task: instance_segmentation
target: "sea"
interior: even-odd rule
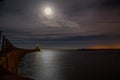
[[[44,49],[38,52],[35,52],[29,53],[23,57],[22,61],[20,62],[18,70],[18,74],[24,77],[27,77],[36,80],[93,80],[91,79],[98,80],[104,80],[102,79],[109,80],[119,80],[120,78],[120,50],[44,50]]]

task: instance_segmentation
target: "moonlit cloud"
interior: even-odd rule
[[[111,36],[115,35],[119,36],[120,34],[120,2],[117,0],[74,0],[74,4],[72,0],[26,0],[2,0],[4,1],[0,2],[0,30],[3,31],[4,31],[4,33],[9,39],[14,40],[18,40],[22,38],[25,40],[42,39],[56,39],[73,37],[78,36],[102,36],[100,35]],[[53,8],[54,13],[52,18],[47,18],[44,14],[43,16],[42,9],[47,5],[51,5],[52,10]]]

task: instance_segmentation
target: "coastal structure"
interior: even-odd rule
[[[1,33],[1,31],[0,34],[0,56],[5,55],[5,53],[6,53],[16,48],[14,46],[5,36],[4,37]]]
[[[19,63],[21,59],[26,53],[36,51],[40,51],[39,45],[38,47],[37,45],[35,49],[24,49],[16,48],[6,37],[1,34],[1,31],[0,33],[0,66],[2,67],[7,71],[13,73],[17,73],[17,68],[18,70]]]
[[[40,49],[40,45],[38,43],[35,48],[35,49],[39,51]]]

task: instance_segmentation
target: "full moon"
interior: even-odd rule
[[[46,16],[49,16],[53,14],[53,12],[51,8],[45,8],[44,12]]]

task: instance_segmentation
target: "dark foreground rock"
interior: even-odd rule
[[[8,72],[3,68],[0,66],[0,80],[34,80],[29,78],[24,78],[12,73]]]
[[[13,50],[8,53],[6,53],[6,55],[0,57],[0,80],[31,80],[33,79],[25,78],[22,77],[18,75],[17,74],[18,69],[17,71],[19,63],[24,55],[27,53],[32,52],[37,50],[33,50],[21,49],[16,49],[14,50]]]

